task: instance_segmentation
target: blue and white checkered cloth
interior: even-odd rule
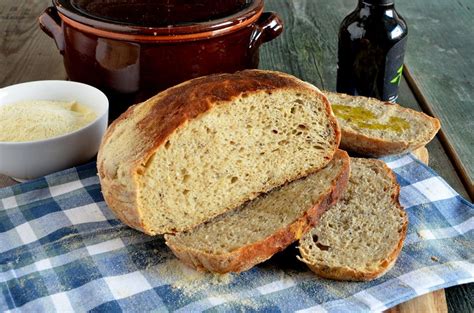
[[[474,281],[474,206],[462,198],[434,172],[409,155],[385,160],[396,173],[401,187],[401,202],[409,214],[409,228],[404,248],[394,268],[381,278],[367,283],[336,282],[317,278],[294,256],[296,249],[292,247],[268,261],[244,273],[221,276],[197,273],[178,262],[165,245],[162,237],[149,237],[127,227],[117,220],[103,201],[94,163],[61,172],[33,181],[0,190],[0,310],[32,312],[41,311],[128,311],[143,312],[152,310],[161,311],[243,311],[357,312],[385,309],[433,290]]]

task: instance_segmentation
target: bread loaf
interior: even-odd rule
[[[440,128],[440,121],[423,113],[394,104],[380,101],[376,99],[358,96],[351,96],[337,93],[325,92],[329,100],[340,125],[342,133],[341,148],[365,156],[378,157],[409,152],[425,145],[432,140]]]
[[[235,209],[198,226],[192,230],[174,235],[165,235],[166,243],[178,258],[188,265],[198,270],[205,270],[218,273],[237,272],[247,270],[256,264],[263,262],[295,241],[316,224],[321,214],[338,199],[344,190],[349,178],[349,157],[346,152],[339,150],[331,162],[324,168],[313,174],[273,190]]]
[[[351,158],[351,174],[348,186],[338,203],[322,215],[319,224],[304,236],[299,242],[300,260],[306,263],[313,272],[322,277],[338,280],[363,281],[374,279],[382,275],[393,266],[402,248],[406,234],[408,221],[404,209],[400,206],[398,197],[400,188],[392,171],[381,160]]]
[[[324,167],[332,159],[340,140],[340,130],[326,98],[317,88],[286,74],[268,71],[251,70],[230,74],[213,75],[192,80],[171,88],[144,102],[130,108],[110,126],[103,140],[98,156],[98,169],[103,195],[108,205],[123,222],[150,235],[186,231],[255,197],[287,182],[309,175]]]

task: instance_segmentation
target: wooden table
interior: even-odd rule
[[[409,26],[409,42],[406,60],[407,71],[401,85],[399,102],[405,106],[424,111],[441,119],[443,128],[440,134],[428,145],[431,166],[459,193],[472,201],[473,197],[474,159],[473,149],[474,109],[474,59],[470,56],[474,48],[474,5],[471,0],[397,0],[398,11],[406,18]],[[356,0],[267,0],[266,8],[280,13],[286,27],[284,34],[278,39],[266,45],[261,51],[261,67],[291,73],[324,89],[335,90],[337,39],[337,33],[340,21],[355,6]],[[39,29],[36,20],[39,15],[52,1],[48,0],[27,1],[1,0],[0,5],[0,87],[27,81],[47,79],[66,79],[61,57],[52,41]],[[395,307],[390,312],[474,312],[474,283],[434,292]],[[0,176],[0,187],[10,185],[15,182],[4,176]]]

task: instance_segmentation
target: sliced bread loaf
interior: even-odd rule
[[[440,121],[423,113],[394,104],[380,101],[376,99],[329,92],[325,92],[329,100],[340,125],[342,133],[341,148],[361,155],[378,157],[409,152],[425,145],[432,140],[440,128]]]
[[[399,186],[392,171],[381,160],[351,158],[351,175],[347,189],[339,202],[322,216],[318,225],[305,235],[299,242],[300,260],[306,263],[318,276],[338,280],[362,281],[374,279],[382,275],[393,266],[401,250],[406,235],[407,225],[407,216],[398,199],[399,193]]]
[[[98,170],[104,198],[109,206],[121,220],[132,227],[152,235],[185,231],[287,182],[305,176],[322,168],[332,159],[340,140],[340,130],[326,98],[317,88],[286,74],[268,71],[251,70],[230,74],[213,75],[192,80],[171,88],[144,102],[132,107],[113,123],[106,132],[98,156]]]
[[[196,269],[221,273],[234,272],[240,272],[266,260],[298,239],[314,225],[325,210],[337,200],[345,188],[349,175],[349,158],[346,152],[339,150],[331,162],[323,169],[302,179],[297,180],[275,189],[241,206],[187,232],[179,233],[175,235],[165,235],[166,243],[178,258],[188,265]]]

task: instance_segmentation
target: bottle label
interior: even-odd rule
[[[407,36],[395,44],[388,52],[386,56],[384,81],[383,94],[382,98],[387,101],[391,102],[395,102],[398,97],[398,88],[402,77],[403,69],[403,64],[404,56],[407,40]]]

